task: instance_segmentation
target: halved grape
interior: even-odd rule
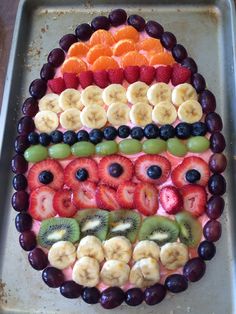
[[[219,196],[215,195],[208,200],[206,207],[206,213],[209,218],[214,219],[218,219],[222,214],[224,209],[225,203],[223,198]]]
[[[18,174],[13,177],[13,179],[12,184],[15,190],[18,191],[25,190],[28,184],[27,181],[26,177],[22,174]]]
[[[64,276],[62,271],[53,267],[48,267],[44,269],[42,273],[42,278],[45,283],[50,287],[52,288],[56,288],[60,287],[60,286],[64,281]]]
[[[145,21],[143,17],[139,15],[135,14],[128,16],[128,18],[127,23],[135,28],[136,30],[140,32],[144,30],[145,26]]]
[[[34,120],[31,118],[33,117],[26,116],[22,117],[19,121],[17,126],[17,130],[19,134],[27,134],[33,131],[34,131],[35,127]]]
[[[30,231],[26,231],[20,234],[19,238],[19,242],[22,248],[26,251],[30,251],[34,249],[36,247],[37,243],[35,233],[33,231],[29,230]]]
[[[159,154],[165,151],[166,151],[167,147],[167,142],[161,139],[148,139],[143,142],[143,151],[148,154]]]
[[[216,153],[212,155],[209,160],[209,167],[211,171],[215,173],[220,173],[225,171],[227,164],[227,160],[224,154]]]
[[[165,281],[165,285],[168,290],[174,293],[178,293],[184,291],[188,288],[188,282],[185,276],[178,274],[173,274],[169,276],[168,276]]]
[[[28,214],[24,212],[20,212],[22,213],[17,214],[15,218],[15,224],[17,231],[22,232],[30,230],[32,226],[32,217]]]
[[[205,118],[205,122],[208,128],[208,131],[211,133],[216,132],[220,132],[222,130],[223,126],[222,120],[220,116],[220,115],[215,112],[211,112],[207,114]]]
[[[166,287],[161,284],[158,283],[154,285],[145,289],[144,294],[144,299],[146,303],[146,304],[150,305],[154,305],[159,303],[165,298],[166,294]]]
[[[84,301],[85,302],[89,304],[97,304],[99,301],[100,295],[100,291],[95,287],[85,287],[82,292],[81,295],[81,296]]]
[[[105,141],[96,145],[95,150],[96,148],[96,154],[102,156],[110,155],[112,154],[116,154],[118,151],[118,143],[117,145],[116,141]]]
[[[29,162],[33,162],[33,163],[41,161],[47,158],[48,156],[48,152],[47,148],[41,145],[32,145],[34,146],[30,146],[24,153],[24,158]]]
[[[63,62],[65,58],[65,55],[63,50],[59,48],[56,48],[52,50],[49,54],[47,59],[49,63],[53,65],[55,67],[59,67]]]
[[[75,282],[71,280],[69,281],[65,281],[60,287],[60,292],[64,297],[72,299],[77,298],[79,298],[81,294],[82,290],[82,286],[79,285]]]
[[[121,141],[120,141],[118,145],[119,145],[119,150],[121,153],[128,154],[134,154],[138,153],[142,151],[142,144],[139,140],[133,139],[126,139]]]
[[[206,87],[206,83],[204,77],[199,73],[195,73],[192,75],[191,82],[192,84],[195,89],[196,89],[197,93],[198,93],[202,92],[205,88]]]
[[[186,155],[187,153],[187,148],[183,142],[176,138],[171,138],[167,140],[167,149],[172,155],[181,157]]]
[[[125,299],[125,295],[122,289],[118,287],[110,287],[106,289],[101,293],[100,302],[101,306],[106,309],[112,309],[117,307],[122,304],[122,303]]]
[[[41,79],[36,79],[30,84],[29,91],[30,95],[35,98],[38,99],[42,98],[45,94],[47,89],[47,85],[46,81],[45,81]]]
[[[173,48],[172,50],[172,54],[174,58],[177,62],[181,62],[183,60],[187,57],[187,52],[184,46],[180,44],[176,44]]]
[[[15,140],[14,147],[16,152],[20,154],[24,153],[25,151],[29,146],[30,145],[28,140],[28,136],[26,135],[19,135],[21,136],[17,136]]]
[[[109,18],[111,25],[116,27],[117,26],[121,25],[125,23],[127,18],[127,14],[125,10],[123,9],[114,9],[116,10],[112,10],[109,15]]]
[[[34,117],[38,111],[39,110],[38,107],[38,102],[35,98],[31,97],[30,97],[28,98],[27,98],[24,102],[22,106],[22,113],[27,116]]]
[[[169,32],[164,32],[161,37],[161,43],[165,49],[166,48],[168,50],[172,50],[172,48],[176,45],[177,41],[175,35],[173,33]]]
[[[62,49],[67,52],[71,45],[75,43],[76,41],[77,43],[77,39],[75,35],[73,34],[67,34],[65,35],[60,39],[59,44]]]
[[[198,281],[199,280],[204,276],[206,268],[206,264],[205,263],[201,258],[198,257],[190,259],[184,266],[183,269],[183,273],[184,275],[189,281],[194,282]]]
[[[70,156],[71,152],[70,146],[68,144],[60,143],[59,144],[55,144],[50,146],[48,150],[49,155],[51,158],[58,159],[64,159]]]
[[[202,241],[204,242],[201,242],[198,248],[198,253],[199,257],[200,257],[204,260],[210,260],[215,256],[216,250],[215,244],[211,242],[207,241]]]
[[[143,301],[144,297],[143,291],[139,288],[132,288],[128,290],[127,290],[125,294],[125,302],[130,306],[136,306],[140,305]]]
[[[28,259],[30,264],[34,269],[38,270],[42,270],[47,267],[48,263],[48,259],[47,256],[42,249],[38,248],[36,248],[30,252],[28,256]]]
[[[224,177],[220,174],[213,174],[210,178],[208,182],[208,188],[210,193],[214,195],[223,195],[226,191],[226,182]]]
[[[91,156],[95,154],[95,145],[89,142],[85,141],[80,141],[82,142],[78,142],[71,146],[71,151],[73,155],[80,157],[84,157]]]
[[[24,157],[21,155],[18,154],[14,156],[11,162],[11,167],[13,172],[17,174],[23,174],[27,171],[28,167],[28,164]]]
[[[199,101],[202,107],[204,113],[207,113],[214,112],[216,108],[216,100],[214,95],[211,91],[207,90],[205,90],[199,94]]]
[[[22,190],[23,191],[18,191],[13,194],[12,199],[12,206],[15,210],[19,212],[27,210],[29,205],[29,196],[27,192]]]
[[[145,29],[148,35],[155,38],[160,39],[164,31],[163,27],[162,26],[162,25],[155,21],[153,21],[151,20],[146,23]]]
[[[208,139],[206,137],[202,136],[194,136],[196,137],[191,137],[187,142],[187,147],[190,152],[199,153],[206,151],[210,147],[210,143]]]
[[[86,41],[89,40],[93,32],[93,31],[92,27],[88,24],[87,23],[83,23],[83,24],[78,25],[75,31],[75,33],[78,39],[82,41]]]
[[[53,66],[49,63],[45,63],[42,67],[40,73],[40,77],[44,80],[49,80],[53,78],[55,74],[55,70]]]
[[[210,146],[211,150],[215,153],[219,153],[223,152],[226,146],[225,138],[224,137],[222,133],[218,132],[214,133],[213,133],[210,138]]]
[[[215,220],[210,220],[204,225],[203,232],[205,239],[211,242],[215,242],[219,240],[221,236],[222,231],[221,224],[219,221]]]
[[[110,26],[110,22],[108,18],[105,16],[99,16],[95,17],[91,22],[91,25],[92,27],[95,31],[99,29],[109,30]]]

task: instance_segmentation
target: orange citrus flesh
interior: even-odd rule
[[[119,68],[119,65],[116,60],[115,61],[112,57],[106,56],[100,56],[93,64],[91,68],[91,70],[96,71],[103,70],[114,69]]]
[[[134,51],[130,51],[122,57],[122,63],[123,67],[132,66],[137,66],[148,65],[148,61],[145,56],[141,54],[138,52]]]
[[[124,26],[124,27],[118,30],[114,35],[115,40],[118,42],[119,40],[126,39],[130,39],[136,42],[139,40],[139,33],[134,27],[130,26]]]
[[[89,50],[89,46],[84,43],[80,42],[77,42],[75,43],[69,48],[68,53],[68,57],[82,57],[86,56],[86,55]]]
[[[153,51],[155,51],[155,53],[159,53],[164,52],[164,49],[161,43],[160,44],[160,40],[153,38],[147,38],[137,43],[137,46],[138,50]]]
[[[172,65],[176,62],[170,53],[166,52],[160,52],[162,53],[158,53],[151,56],[149,64],[152,65],[156,65],[160,64],[165,65]]]
[[[82,60],[76,57],[71,57],[64,61],[64,62],[61,67],[61,72],[64,73],[74,73],[79,74],[80,72],[85,71],[87,70],[87,66],[85,62]]]
[[[115,42],[115,41],[111,33],[105,30],[101,29],[96,31],[92,34],[92,35],[89,42],[91,46],[98,45],[98,44],[102,44],[106,46],[112,46]]]
[[[127,53],[127,52],[136,50],[136,45],[134,41],[129,39],[124,39],[119,41],[114,45],[113,50],[114,57],[115,56],[120,56]]]
[[[101,56],[112,56],[112,51],[110,47],[99,44],[92,47],[87,54],[87,60],[90,64],[94,63],[96,59],[97,59]]]

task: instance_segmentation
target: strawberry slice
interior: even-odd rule
[[[98,177],[97,172],[98,174],[97,164],[93,159],[80,157],[82,158],[77,158],[68,164],[64,170],[64,178],[65,184],[73,190],[80,186],[80,183],[88,180],[93,182],[97,182],[98,181]],[[85,172],[83,176],[81,176],[81,172]]]
[[[110,185],[108,186],[116,187],[120,184],[126,181],[130,181],[132,177],[133,173],[133,165],[129,158],[119,155],[111,155],[109,156],[103,157],[99,163],[98,167],[98,171],[99,177],[102,181],[104,183]]]
[[[165,211],[169,214],[175,214],[183,209],[183,200],[181,195],[177,188],[173,186],[164,186],[160,191],[159,199],[161,204]]]
[[[74,191],[73,189],[72,197],[72,201],[75,206],[79,209],[90,208],[96,208],[97,206],[95,198],[95,194],[97,186],[94,182],[85,181],[87,182],[82,182],[78,184],[76,189]]]
[[[50,218],[55,216],[56,212],[53,207],[53,199],[55,194],[55,190],[47,186],[43,186],[36,189],[30,194],[29,203],[29,210],[28,210],[31,216],[36,220],[42,221],[42,220]]]
[[[181,193],[183,197],[183,205],[185,210],[189,211],[192,215],[197,217],[203,214],[205,210],[206,206],[207,198],[207,194],[205,190],[202,186],[198,185],[190,184],[191,185],[186,185],[181,188]]]
[[[116,194],[117,200],[121,207],[122,208],[130,209],[134,209],[135,208],[134,199],[134,192],[136,188],[136,184],[132,182],[125,182],[121,184],[118,187]]]
[[[158,206],[158,192],[154,185],[149,183],[139,183],[136,187],[134,194],[134,199],[136,207],[138,211],[147,216],[153,215],[157,212]]]
[[[118,210],[120,207],[117,201],[116,196],[116,191],[112,188],[108,186],[104,185],[101,185],[97,187],[96,194],[95,194],[97,205],[99,208],[112,211],[113,210]]]
[[[208,164],[201,158],[196,156],[189,156],[191,157],[186,157],[180,165],[179,165],[173,170],[171,175],[172,181],[176,187],[180,188],[185,185],[190,183],[194,183],[202,186],[206,186],[208,182],[210,176],[210,172]],[[199,174],[197,175],[200,175],[200,179],[195,178],[199,180],[194,180],[188,181],[189,179],[189,175],[188,177],[187,173],[192,170],[196,170]]]
[[[56,190],[61,189],[64,183],[64,178],[63,169],[61,165],[56,160],[52,160],[48,159],[37,163],[32,166],[29,171],[27,181],[28,179],[28,184],[29,188],[31,191],[39,187],[48,185],[46,186],[50,187]]]
[[[135,161],[135,174],[138,179],[142,181],[159,185],[166,181],[169,176],[171,168],[171,164],[170,163],[165,157],[157,155],[150,155],[146,154],[141,156]]]
[[[56,192],[53,199],[53,207],[59,216],[64,217],[73,217],[77,211],[77,209],[71,201],[72,195],[71,191],[67,190],[60,190]]]

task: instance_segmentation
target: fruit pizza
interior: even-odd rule
[[[21,247],[28,252],[29,264],[35,269],[42,272],[42,279],[50,288],[59,288],[61,295],[67,298],[81,298],[88,304],[100,303],[106,309],[115,308],[124,302],[132,307],[144,303],[151,306],[162,301],[168,292],[176,293],[186,290],[189,284],[201,279],[205,272],[206,262],[214,257],[216,249],[214,243],[221,237],[221,225],[218,220],[224,209],[223,195],[226,189],[226,183],[222,173],[226,169],[225,141],[221,131],[223,126],[220,115],[216,113],[216,99],[212,92],[207,89],[204,77],[198,73],[197,65],[173,34],[167,31],[156,21],[146,21],[139,15],[127,15],[123,9],[115,9],[107,16],[96,16],[90,24],[79,24],[74,34],[65,34],[59,42],[60,47],[52,50],[41,70],[39,79],[34,79],[29,88],[30,97],[25,100],[22,107],[23,115],[18,123],[18,135],[15,141],[16,155],[12,158],[13,184],[15,191],[12,197],[12,206],[18,212],[15,221]]]

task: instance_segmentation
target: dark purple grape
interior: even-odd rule
[[[180,62],[184,60],[187,56],[187,52],[184,46],[180,44],[176,44],[173,48],[172,50],[172,54],[174,58],[177,62]]]
[[[31,97],[30,97],[28,98],[27,98],[24,102],[22,106],[22,113],[27,116],[34,117],[38,111],[39,110],[38,106],[38,102],[35,98]]]
[[[174,46],[175,46],[177,42],[176,38],[174,34],[170,32],[164,32],[161,37],[161,43],[165,49],[166,48],[168,50],[172,50]]]
[[[33,117],[26,116],[22,117],[19,121],[17,126],[17,130],[19,134],[27,134],[33,131],[34,131],[35,127],[34,120],[31,118]]]
[[[20,154],[24,153],[24,151],[28,148],[30,144],[29,144],[27,135],[19,135],[21,136],[17,136],[15,140],[14,147],[15,147],[15,151]]]
[[[144,300],[144,296],[143,291],[139,288],[132,288],[128,290],[127,290],[125,294],[125,302],[130,306],[136,306],[140,305],[143,301]]]
[[[110,22],[108,18],[105,16],[99,16],[95,17],[91,22],[91,25],[94,31],[101,29],[108,30],[109,30],[110,26]]]
[[[22,213],[17,214],[15,218],[15,224],[17,231],[22,232],[24,232],[30,230],[32,226],[32,217],[28,214],[24,212],[20,212]]]
[[[36,248],[28,254],[28,259],[30,264],[34,269],[38,270],[42,270],[47,267],[48,263],[48,259],[47,256],[42,249],[38,248]]]
[[[45,94],[47,89],[47,85],[46,81],[45,81],[41,79],[36,79],[30,84],[29,91],[30,95],[35,98],[38,99],[42,98]]]
[[[213,174],[210,178],[208,182],[208,188],[210,193],[214,195],[220,195],[220,196],[224,194],[226,190],[226,182],[224,177],[220,174]]]
[[[205,122],[208,128],[208,130],[210,133],[217,132],[221,131],[223,127],[222,119],[221,119],[220,115],[214,112],[211,112],[207,114],[205,118]]]
[[[16,191],[20,191],[26,189],[27,185],[28,185],[26,177],[22,174],[18,174],[14,176],[13,179],[12,183],[13,187]]]
[[[83,23],[83,24],[78,25],[75,31],[75,33],[78,39],[82,41],[86,41],[89,40],[93,32],[93,31],[92,27],[88,24],[87,23]]]
[[[145,289],[144,294],[144,299],[146,303],[146,304],[151,305],[155,305],[159,303],[165,298],[166,294],[166,287],[158,283],[154,285]]]
[[[211,150],[215,153],[219,153],[223,152],[226,146],[225,138],[224,138],[223,134],[219,132],[216,132],[212,134],[210,138],[210,146]]]
[[[192,73],[193,74],[197,72],[198,70],[198,68],[196,62],[190,57],[188,57],[184,59],[181,63],[181,65],[188,68]]]
[[[211,242],[215,242],[219,240],[221,236],[222,230],[221,223],[219,221],[215,220],[210,220],[204,225],[203,230],[203,234],[205,238],[205,239]]]
[[[146,23],[145,29],[148,35],[155,38],[160,39],[164,31],[164,30],[161,24],[157,23],[158,22],[154,21],[151,20]]]
[[[53,78],[55,74],[55,70],[53,66],[49,63],[45,63],[42,67],[40,73],[40,75],[41,79],[46,80],[46,81],[52,79],[53,79]]]
[[[19,212],[27,210],[29,205],[29,196],[27,192],[25,191],[17,191],[19,192],[15,192],[12,197],[12,206],[15,210]]]
[[[47,61],[55,67],[59,67],[63,62],[65,58],[65,56],[64,51],[60,48],[56,48],[54,49],[50,52],[48,56]]]
[[[85,302],[89,304],[97,304],[99,301],[100,295],[100,291],[95,287],[91,287],[93,288],[86,287],[88,288],[84,288],[81,294],[81,296],[84,301]]]
[[[208,217],[212,219],[216,219],[220,217],[222,214],[224,209],[225,203],[224,199],[222,197],[214,195],[208,201],[206,207],[206,213]]]
[[[22,233],[21,233],[19,237],[19,242],[22,248],[26,251],[30,251],[34,249],[36,247],[37,243],[35,233],[32,231],[26,231]]]
[[[202,92],[205,88],[206,87],[206,83],[204,77],[199,73],[195,73],[192,75],[191,82],[192,84],[195,89],[196,89],[197,93],[198,93]]]
[[[216,153],[212,155],[211,156],[209,160],[209,166],[210,170],[214,173],[223,173],[226,168],[227,164],[227,160],[224,154]]]
[[[13,172],[17,174],[22,174],[26,172],[28,168],[28,163],[25,159],[24,156],[17,154],[13,157],[13,158],[11,162],[11,167]]]
[[[77,298],[79,298],[81,294],[82,290],[82,286],[79,285],[75,282],[71,280],[69,281],[65,281],[60,287],[60,292],[64,297],[72,299]]]
[[[204,276],[206,268],[206,264],[205,263],[201,258],[198,257],[190,259],[184,266],[183,269],[183,273],[184,275],[189,281],[194,282],[198,281]]]
[[[44,269],[42,273],[42,278],[45,283],[50,287],[53,288],[57,288],[61,286],[64,281],[64,276],[61,270],[57,269],[53,267],[48,267]]]
[[[203,112],[207,114],[207,113],[214,112],[216,108],[216,100],[214,95],[211,91],[207,90],[205,90],[199,94],[199,99],[198,99],[202,107],[203,111]]]
[[[165,285],[168,290],[174,293],[178,293],[184,291],[188,288],[188,282],[186,278],[182,275],[178,274],[173,274],[169,276],[168,276],[165,281]]]
[[[62,49],[67,52],[71,45],[77,42],[77,37],[73,34],[67,34],[65,35],[60,39],[59,44]]]
[[[112,309],[117,307],[121,305],[125,299],[125,295],[123,290],[121,288],[117,287],[110,287],[106,289],[101,293],[100,302],[101,306],[106,309]]]
[[[108,18],[109,18],[111,25],[115,27],[121,25],[125,23],[127,18],[127,14],[125,10],[121,9],[116,9],[111,11]]]
[[[139,15],[133,14],[128,17],[127,23],[132,26],[138,31],[140,32],[144,30],[145,26],[145,22],[144,18]]]
[[[198,248],[198,253],[199,257],[200,257],[204,260],[210,260],[214,257],[216,252],[216,248],[214,244],[214,243],[208,241],[205,241],[201,242]]]

